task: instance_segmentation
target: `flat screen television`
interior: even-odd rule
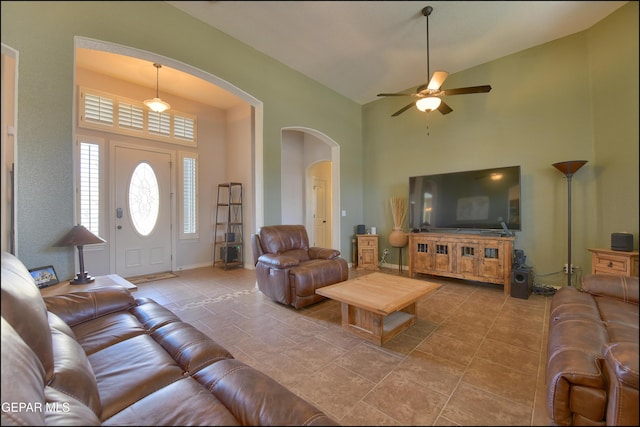
[[[418,176],[409,177],[409,206],[408,219],[410,229],[414,232],[437,231],[503,231],[503,221],[510,230],[521,231],[521,180],[520,165],[486,169]]]

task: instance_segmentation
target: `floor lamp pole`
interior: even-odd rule
[[[572,252],[571,249],[571,229],[572,231],[571,222],[571,189],[572,173],[567,174],[568,192],[568,241],[567,245],[568,249],[568,257],[567,278],[567,286],[570,287],[572,286],[572,275],[573,271],[571,257]]]
[[[571,212],[571,183],[573,174],[588,162],[583,160],[579,160],[577,161],[570,161],[555,163],[552,165],[563,173],[564,173],[567,179],[568,187],[568,241],[567,248],[568,246],[567,265],[567,286],[572,287],[572,273],[573,271],[571,257],[571,228],[572,230],[571,221],[572,217]]]

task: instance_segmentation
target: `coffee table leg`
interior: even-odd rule
[[[344,330],[378,345],[382,345],[384,326],[384,316],[350,305],[346,303],[342,303],[342,326]]]
[[[389,315],[389,324],[387,332],[384,331],[385,316],[375,313],[350,305],[346,303],[342,303],[342,326],[344,330],[359,337],[381,346],[387,341],[394,337],[416,323],[416,319],[417,303],[413,302],[402,309],[402,310]]]

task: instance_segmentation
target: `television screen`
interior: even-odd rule
[[[502,230],[502,221],[511,230],[521,230],[520,203],[521,192],[520,188],[520,165],[487,169],[409,177],[409,226],[412,231],[436,231],[433,229]]]

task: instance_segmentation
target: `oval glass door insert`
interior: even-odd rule
[[[131,178],[128,194],[128,202],[131,220],[136,231],[143,236],[147,236],[153,231],[158,219],[160,202],[159,199],[159,189],[157,177],[153,169],[148,163],[142,162],[134,169]]]

